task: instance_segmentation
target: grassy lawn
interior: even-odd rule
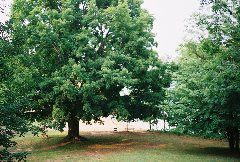
[[[232,154],[228,152],[227,143],[223,141],[213,140],[209,140],[192,137],[178,136],[164,133],[152,132],[120,132],[116,133],[108,132],[93,132],[81,133],[84,137],[88,138],[88,141],[84,141],[64,142],[63,139],[66,135],[66,133],[53,132],[49,132],[49,138],[35,137],[28,135],[24,138],[20,137],[16,139],[19,144],[16,149],[19,151],[24,150],[29,152],[28,161],[47,161],[51,162],[70,161],[120,161],[132,162],[134,161],[141,162],[148,161],[152,162],[157,161],[170,162],[203,161],[205,162],[210,161],[222,162],[231,161],[240,161],[240,154]]]

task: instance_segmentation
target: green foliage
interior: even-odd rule
[[[52,123],[59,128],[72,118],[81,119],[85,121],[98,120],[101,116],[115,115],[118,119],[125,120],[131,120],[137,118],[143,119],[151,116],[159,110],[157,106],[162,102],[165,96],[165,88],[169,87],[170,79],[169,66],[161,62],[157,57],[157,53],[152,50],[156,44],[151,31],[153,23],[153,19],[146,11],[140,8],[142,1],[137,0],[121,1],[86,0],[46,1],[29,1],[15,0],[13,4],[10,23],[12,30],[11,34],[12,42],[15,46],[17,57],[19,59],[18,66],[22,65],[22,69],[14,71],[17,83],[24,87],[24,91],[19,93],[23,96],[27,96],[30,106],[23,106],[27,112],[26,116],[33,121],[43,122],[45,126],[47,121],[51,122],[46,127],[52,127]],[[129,95],[119,95],[125,87],[129,91]]]
[[[12,44],[8,40],[9,29],[6,24],[0,24],[1,31],[0,42],[0,54],[1,52],[0,61],[0,77],[1,75],[0,82],[0,160],[8,161],[17,160],[21,160],[26,158],[26,153],[12,153],[8,151],[8,148],[15,146],[16,142],[12,141],[12,138],[18,134],[21,136],[28,131],[27,121],[24,119],[24,115],[22,107],[24,104],[24,97],[17,95],[22,89],[17,87],[18,85],[13,81],[16,76],[13,75],[13,69],[17,60],[14,57],[14,52]]]
[[[196,134],[203,135],[207,137],[223,137],[228,139],[231,147],[231,139],[236,137],[236,150],[238,150],[239,141],[240,115],[240,64],[239,55],[240,47],[239,40],[240,32],[239,13],[240,5],[238,1],[221,1],[221,4],[218,1],[211,4],[212,8],[212,14],[205,16],[201,16],[199,20],[199,27],[208,31],[209,34],[207,38],[202,39],[197,42],[190,42],[185,44],[182,48],[182,55],[179,61],[179,70],[175,75],[174,89],[170,89],[170,94],[169,105],[167,109],[169,115],[168,117],[171,124],[176,125],[189,134]]]

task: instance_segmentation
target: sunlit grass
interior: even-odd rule
[[[200,138],[192,137],[178,136],[164,133],[152,132],[121,132],[115,133],[111,132],[87,133],[81,133],[84,137],[88,138],[88,141],[77,141],[67,142],[63,140],[66,135],[66,131],[62,133],[52,131],[48,133],[50,138],[37,137],[33,137],[29,134],[24,138],[15,138],[19,144],[16,149],[19,151],[29,151],[28,160],[31,161],[105,161],[158,161],[207,161],[240,161],[240,155],[229,153],[226,142],[217,140],[208,140]]]

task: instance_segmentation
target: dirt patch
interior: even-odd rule
[[[92,135],[108,135],[117,134],[115,132],[107,131],[93,131],[89,133]]]
[[[102,158],[100,157],[104,155],[101,153],[101,155],[98,151],[92,152],[88,151],[90,152],[84,152],[84,155],[87,156],[94,157],[98,159]]]
[[[39,149],[42,150],[49,150],[54,149],[58,147],[64,146],[71,143],[71,141],[67,141],[69,142],[65,142],[61,143],[51,146],[45,148]]]
[[[212,146],[216,146],[214,147],[218,146],[220,147],[227,144],[223,141],[211,139],[204,139],[196,137],[189,137],[179,136],[181,137],[177,137],[180,138],[182,141],[182,143],[189,144],[197,145],[198,147],[202,148]]]
[[[165,144],[153,143],[143,143],[145,144],[141,144],[141,148],[149,149],[153,149],[151,148],[156,149],[163,149],[167,147],[169,145]]]
[[[128,147],[130,147],[136,144],[136,142],[131,142],[127,143],[123,143],[109,144],[104,145],[102,144],[97,144],[89,146],[88,148],[93,149],[124,149]]]

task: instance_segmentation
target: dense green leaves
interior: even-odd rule
[[[30,123],[39,123],[43,129],[48,127],[62,130],[66,123],[69,122],[69,137],[79,137],[78,122],[81,119],[85,121],[98,120],[104,116],[113,115],[120,120],[132,120],[138,118],[143,119],[156,117],[159,109],[158,105],[162,102],[165,96],[165,88],[169,87],[170,79],[169,66],[158,60],[157,53],[151,49],[156,45],[151,31],[154,19],[144,10],[140,8],[142,2],[137,0],[131,1],[76,0],[32,1],[14,0],[12,7],[10,20],[1,26],[0,53],[0,72],[1,76],[0,91],[0,145],[4,147],[0,152],[0,160],[20,160],[26,157],[26,153],[9,153],[8,148],[17,144],[10,140],[17,134],[21,135],[30,130],[35,134],[41,129]]]
[[[21,69],[21,67],[17,68],[16,67],[18,60],[15,56],[15,52],[12,44],[9,40],[9,34],[10,28],[8,28],[7,24],[0,24],[1,31],[0,44],[0,54],[1,52],[0,61],[0,77],[1,75],[0,82],[0,148],[0,160],[12,161],[13,160],[21,160],[26,157],[26,153],[9,153],[8,148],[16,145],[16,142],[12,141],[12,138],[17,134],[21,135],[28,131],[27,123],[24,117],[24,110],[23,105],[26,107],[27,103],[24,97],[18,94],[24,91],[19,85],[15,80],[23,80],[13,71],[17,71]]]
[[[165,88],[169,87],[170,79],[169,66],[163,63],[158,59],[157,54],[152,48],[156,45],[151,31],[153,23],[153,19],[146,10],[140,8],[142,1],[135,0],[127,1],[80,0],[48,1],[29,1],[15,0],[13,4],[10,24],[12,29],[11,38],[12,43],[16,49],[15,53],[18,60],[17,67],[14,71],[16,84],[21,84],[24,90],[18,93],[27,98],[27,102],[30,106],[23,106],[26,112],[26,117],[32,121],[42,122],[49,127],[54,127],[61,130],[67,121],[71,123],[80,119],[85,121],[98,120],[103,116],[113,115],[122,120],[132,120],[136,118],[144,119],[155,114],[159,109],[158,105],[162,102],[165,96]],[[125,90],[128,95],[119,95]]]
[[[175,124],[186,133],[203,135],[209,137],[224,137],[228,138],[231,149],[239,150],[239,146],[240,106],[239,100],[240,88],[240,80],[239,39],[239,14],[238,10],[240,5],[238,1],[218,1],[211,3],[212,11],[210,15],[204,15],[199,18],[199,27],[208,31],[209,34],[207,38],[202,39],[197,42],[189,42],[182,47],[182,55],[179,61],[179,71],[177,72],[175,77],[174,88],[170,90],[171,96],[169,100],[170,104],[168,109],[169,113],[169,119],[172,124]]]

